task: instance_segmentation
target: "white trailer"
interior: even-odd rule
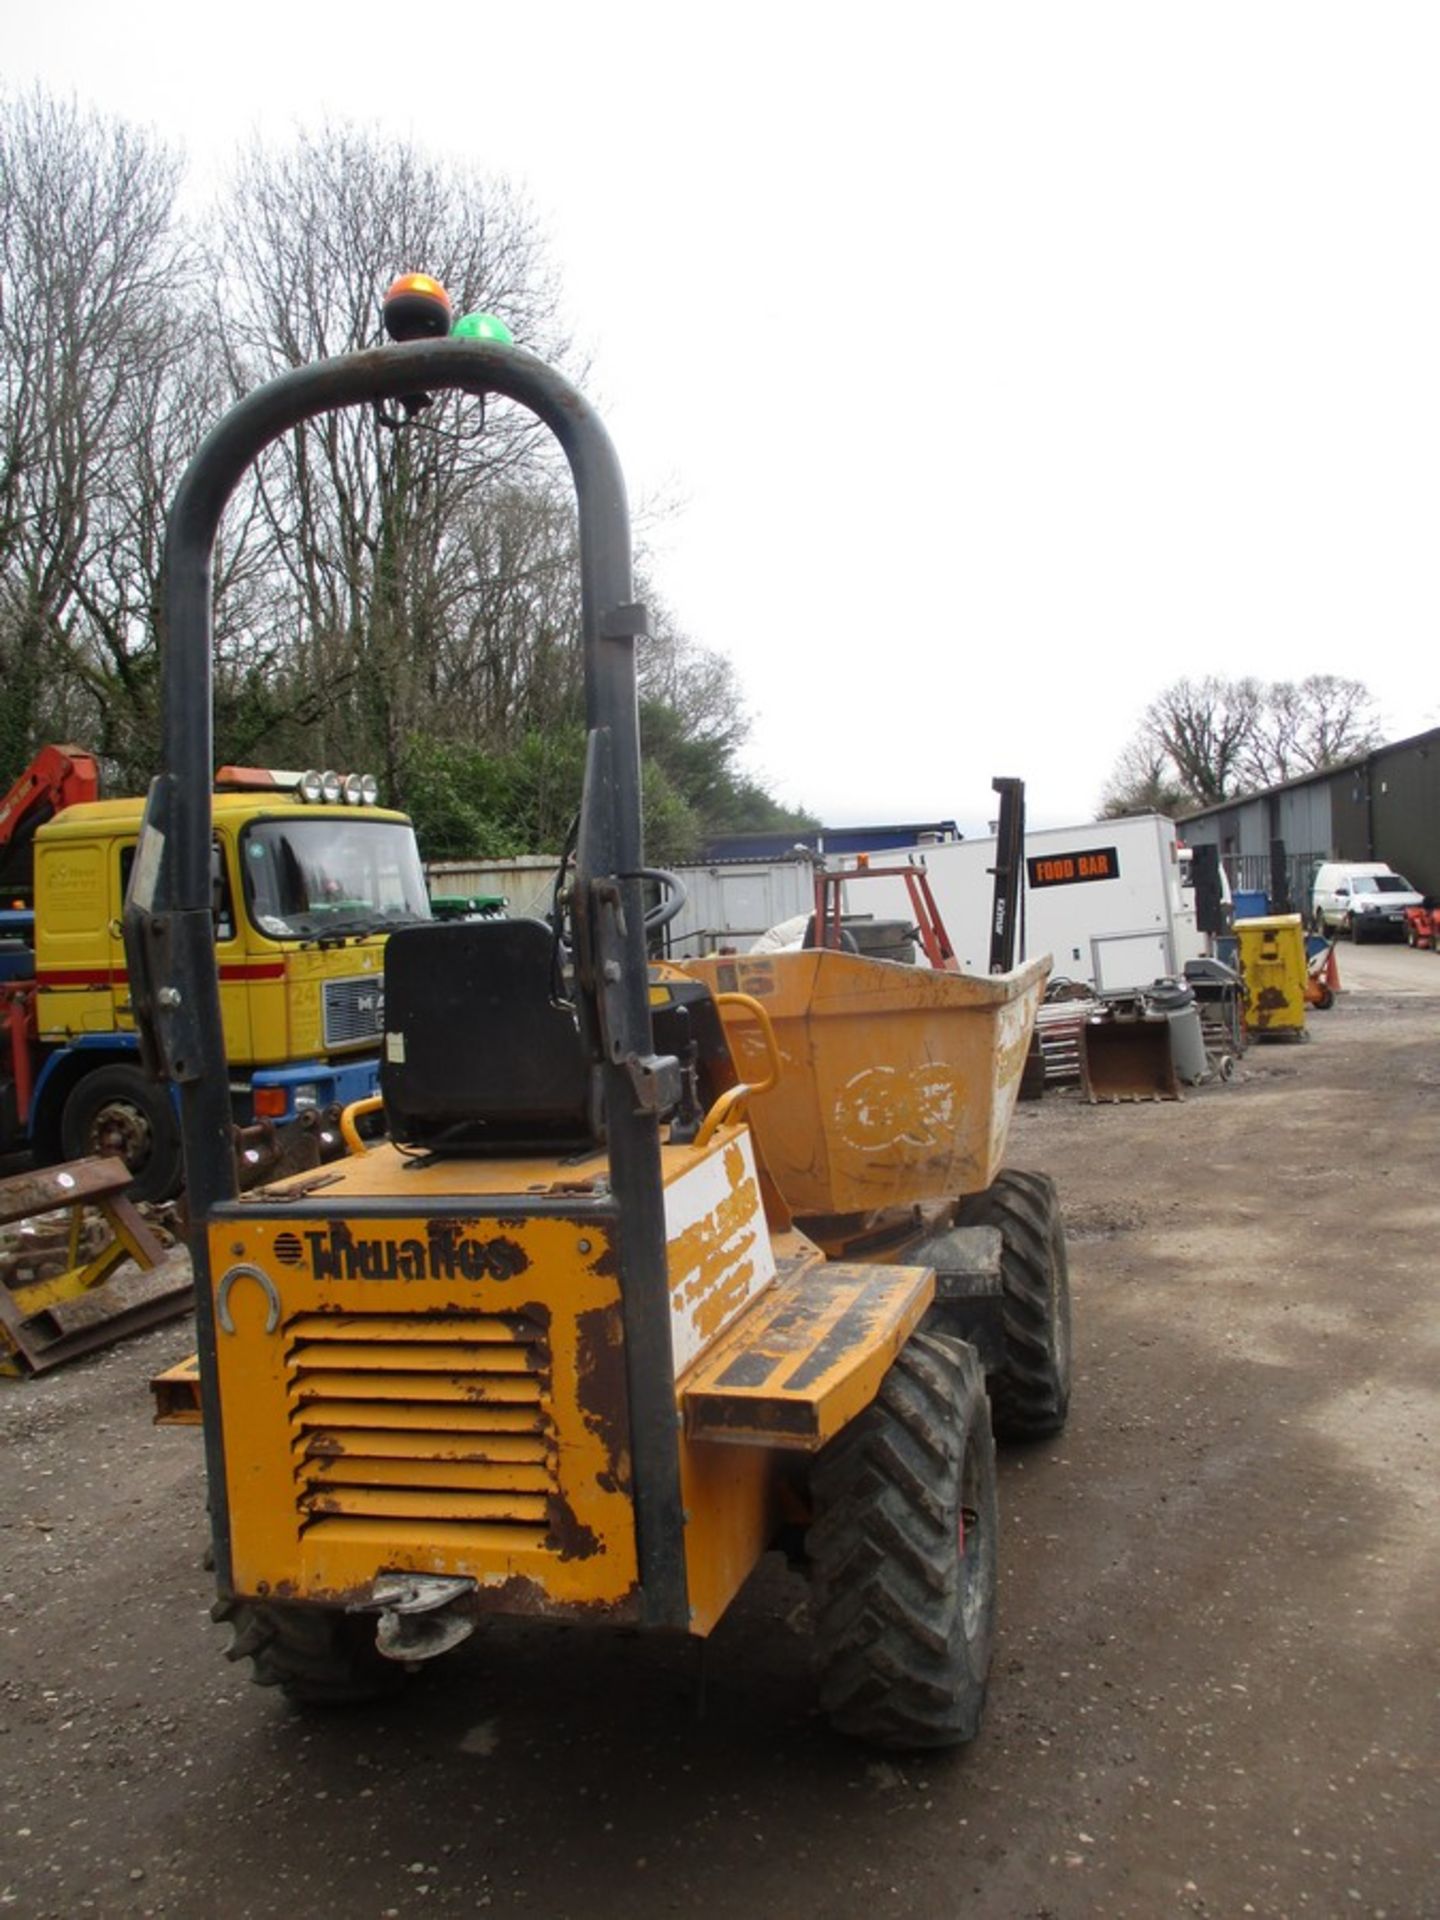
[[[1148,815],[1027,833],[1021,927],[1024,956],[1051,954],[1054,975],[1086,983],[1101,991],[1121,991],[1177,974],[1206,948],[1196,928],[1193,888],[1183,884],[1174,823],[1158,815]],[[683,870],[691,898],[672,930],[672,950],[678,955],[712,951],[725,944],[745,950],[765,927],[809,910],[814,896],[809,861],[792,860]],[[997,841],[988,837],[871,854],[872,869],[923,860],[940,913],[963,970],[986,973]],[[878,876],[846,886],[845,912],[880,919],[911,919],[910,902],[903,878]]]
[[[1026,956],[1050,953],[1055,976],[1084,982],[1101,991],[1126,990],[1181,973],[1185,962],[1202,954],[1205,945],[1196,928],[1193,888],[1183,887],[1173,822],[1156,814],[1028,833],[1025,839],[1020,951]],[[934,897],[963,970],[987,971],[996,840],[986,838],[926,849],[924,858]],[[906,913],[909,899],[902,879],[879,878],[846,888],[850,909],[887,917]]]

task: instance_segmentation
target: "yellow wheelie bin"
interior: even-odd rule
[[[1251,1037],[1304,1036],[1307,970],[1303,923],[1300,915],[1270,915],[1235,921],[1233,930],[1237,940],[1246,1033]]]

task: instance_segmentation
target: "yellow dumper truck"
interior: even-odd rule
[[[302,1704],[376,1693],[501,1613],[708,1635],[767,1548],[785,1542],[812,1571],[821,1699],[837,1729],[887,1747],[950,1746],[978,1731],[993,1640],[997,1525],[992,1424],[1022,1436],[1058,1431],[1069,1403],[1070,1341],[1064,1246],[1053,1188],[1043,1176],[1000,1171],[1045,962],[975,979],[825,949],[655,967],[646,942],[676,907],[674,879],[644,865],[634,647],[645,617],[633,598],[624,482],[602,424],[570,383],[524,350],[448,326],[443,293],[423,279],[399,288],[386,306],[394,344],[292,371],[243,400],[211,433],[182,482],[170,519],[165,770],[152,791],[126,910],[126,942],[149,1054],[180,1093],[195,1260],[200,1381],[220,1617],[233,1623],[232,1653]],[[242,1197],[227,1150],[220,993],[209,926],[210,553],[223,502],[265,445],[318,413],[354,405],[418,413],[422,395],[509,396],[547,423],[566,453],[578,493],[589,749],[575,845],[549,919],[464,921],[399,930],[389,945],[381,1083],[389,1139],[326,1170]]]

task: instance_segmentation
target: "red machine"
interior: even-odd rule
[[[73,746],[47,745],[40,750],[0,803],[0,892],[6,897],[0,904],[20,906],[17,894],[29,895],[33,881],[31,846],[36,830],[66,807],[100,798],[99,766],[93,756]]]
[[[1307,1004],[1323,1011],[1333,1006],[1335,995],[1340,985],[1335,952],[1335,942],[1332,938],[1326,946],[1308,958],[1304,998]]]
[[[844,884],[865,878],[902,877],[906,884],[918,939],[933,970],[959,971],[958,962],[938,912],[925,869],[917,864],[874,867],[863,854],[856,869],[829,871],[817,866],[815,877],[815,946],[840,950],[845,944],[842,916]]]
[[[1406,940],[1411,947],[1427,949],[1434,951],[1440,950],[1440,908],[1430,906],[1406,908]]]
[[[66,807],[99,798],[99,767],[93,756],[73,746],[43,746],[0,803],[0,910],[0,1025],[0,1084],[0,1106],[13,1101],[14,1113],[0,1112],[0,1137],[6,1137],[27,1117],[33,1090],[35,989],[33,955],[29,945],[33,891],[33,838],[38,829]]]

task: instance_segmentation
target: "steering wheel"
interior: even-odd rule
[[[657,932],[671,923],[683,908],[688,898],[688,889],[679,875],[669,870],[645,867],[628,876],[652,881],[664,888],[666,896],[645,914],[643,925],[647,933]]]

